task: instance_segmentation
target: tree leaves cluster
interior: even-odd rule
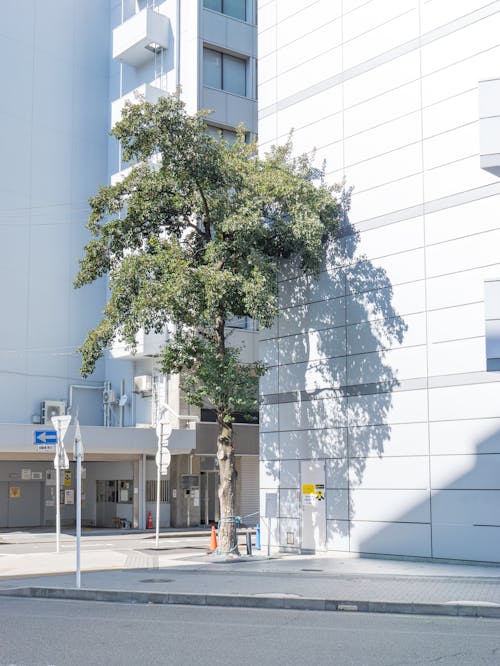
[[[166,96],[155,105],[147,102],[126,105],[121,121],[111,131],[120,142],[124,160],[133,165],[120,182],[102,187],[90,201],[91,211],[88,227],[91,235],[74,286],[80,287],[108,274],[111,294],[99,325],[89,333],[81,349],[83,375],[91,374],[97,360],[116,338],[134,346],[138,330],[161,332],[168,323],[172,334],[160,360],[164,373],[181,372],[187,400],[199,405],[208,400],[222,419],[228,421],[232,412],[255,411],[257,404],[257,383],[265,368],[258,362],[246,366],[239,361],[239,350],[227,345],[227,323],[233,318],[250,317],[262,327],[269,326],[277,312],[277,272],[280,259],[297,255],[304,270],[319,271],[325,240],[336,232],[340,211],[335,188],[328,185],[307,156],[293,158],[291,141],[260,158],[255,143],[248,142],[242,128],[233,143],[208,133],[205,114],[188,115],[179,96]]]

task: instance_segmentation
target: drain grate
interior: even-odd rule
[[[168,583],[173,582],[173,579],[163,578],[152,578],[148,579],[144,579],[139,582],[143,583]]]

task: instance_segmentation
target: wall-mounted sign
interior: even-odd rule
[[[21,497],[21,488],[17,486],[11,486],[9,489],[9,497],[12,499],[16,499]]]
[[[31,469],[23,468],[21,471],[21,479],[24,480],[31,480]]]
[[[64,486],[71,486],[71,472],[69,471],[65,471],[64,476]]]
[[[74,490],[72,489],[66,489],[64,492],[64,504],[66,504],[70,505],[74,504]]]

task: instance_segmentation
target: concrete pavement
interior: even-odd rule
[[[129,548],[118,539],[104,547],[99,544],[91,550],[82,550],[82,589],[75,589],[75,567],[74,537],[65,534],[63,552],[55,553],[48,547],[41,553],[3,554],[0,544],[0,594],[11,596],[36,596],[138,603],[170,603],[320,610],[360,611],[500,617],[500,566],[359,557],[332,554],[300,555],[273,552],[269,560],[262,551],[254,551],[254,556],[228,560],[208,553],[208,532],[202,531],[203,539],[194,539],[181,532],[163,534],[157,551],[150,533],[124,535],[124,539],[137,539]]]

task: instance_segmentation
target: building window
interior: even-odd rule
[[[246,0],[204,0],[204,7],[243,21],[246,21]]]
[[[246,60],[239,58],[204,47],[203,54],[203,58],[204,84],[216,88],[229,92],[244,96],[246,95]]]
[[[485,327],[487,366],[488,371],[500,371],[500,279],[493,279],[485,282]]]

